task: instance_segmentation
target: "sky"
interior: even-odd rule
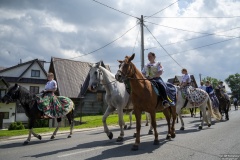
[[[176,75],[181,75],[181,69],[186,67],[190,74],[194,75],[199,85],[200,75],[202,79],[208,76],[224,81],[229,75],[240,73],[240,67],[239,63],[240,59],[240,0],[132,0],[50,0],[40,0],[36,1],[30,0],[0,0],[0,67],[10,67],[20,63],[20,59],[24,62],[38,58],[50,63],[51,57],[61,58],[79,61],[95,63],[101,60],[106,64],[110,65],[111,71],[115,74],[118,69],[118,64],[117,60],[123,60],[125,56],[130,56],[135,52],[135,57],[133,61],[137,68],[141,70],[141,36],[139,19],[143,14],[144,22],[144,55],[145,63],[148,63],[147,54],[153,51],[156,55],[156,61],[161,62],[164,69],[162,77],[165,82]],[[48,72],[49,63],[45,63],[45,68]]]

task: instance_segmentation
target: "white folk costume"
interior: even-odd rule
[[[149,80],[150,78],[153,84],[155,82],[161,85],[157,85],[159,86],[159,90],[160,94],[163,99],[163,105],[164,107],[166,102],[167,103],[171,106],[175,106],[175,102],[174,102],[176,98],[175,99],[176,91],[175,87],[171,84],[170,83],[166,84],[162,79],[161,77],[156,77],[157,74],[160,73],[162,74],[164,72],[163,67],[162,67],[160,62],[156,62],[154,63],[149,63],[145,65],[142,71],[142,72]]]

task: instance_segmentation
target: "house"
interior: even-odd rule
[[[59,96],[64,96],[68,97],[72,99],[75,105],[75,116],[80,116],[84,114],[97,114],[105,112],[105,111],[107,107],[104,96],[105,96],[105,91],[103,87],[99,86],[97,92],[91,92],[87,90],[87,80],[89,71],[91,67],[89,66],[93,63],[77,61],[52,57],[49,69],[49,73],[50,72],[54,73],[58,86],[58,90],[54,93]],[[107,64],[106,67],[109,71],[110,69],[108,65]]]
[[[42,90],[43,90],[47,81],[47,74],[44,68],[44,61],[37,59],[35,59],[30,61],[23,63],[7,68],[0,70],[0,84],[1,94],[2,98],[6,93],[6,89],[11,85],[13,85],[16,83],[24,87],[29,90],[32,94],[38,93]],[[0,113],[5,115],[4,116],[2,124],[2,128],[8,128],[9,125],[13,122],[17,121],[26,122],[27,124],[28,119],[25,114],[24,110],[18,102],[14,102],[9,104],[0,103]]]
[[[175,76],[174,78],[168,79],[167,83],[168,82],[171,83],[177,86],[180,85],[180,84],[182,80],[182,76]],[[196,87],[194,88],[198,88],[198,86],[196,82],[195,77],[192,75],[190,75],[191,79],[191,86]]]

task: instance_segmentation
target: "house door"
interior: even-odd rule
[[[0,112],[0,129],[2,129],[3,125],[3,123],[4,113]]]

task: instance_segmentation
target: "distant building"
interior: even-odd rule
[[[23,63],[7,68],[0,70],[0,90],[1,94],[0,96],[3,97],[6,93],[7,89],[10,85],[14,85],[16,83],[24,87],[29,90],[32,94],[38,93],[42,90],[43,90],[47,81],[47,74],[44,68],[44,64],[43,60],[35,59],[30,61]],[[6,128],[13,122],[17,121],[21,121],[27,123],[28,119],[23,109],[19,103],[18,102],[14,102],[8,104],[0,103],[0,114],[4,115],[4,117],[1,124],[1,118],[0,121],[0,127],[2,128]]]

